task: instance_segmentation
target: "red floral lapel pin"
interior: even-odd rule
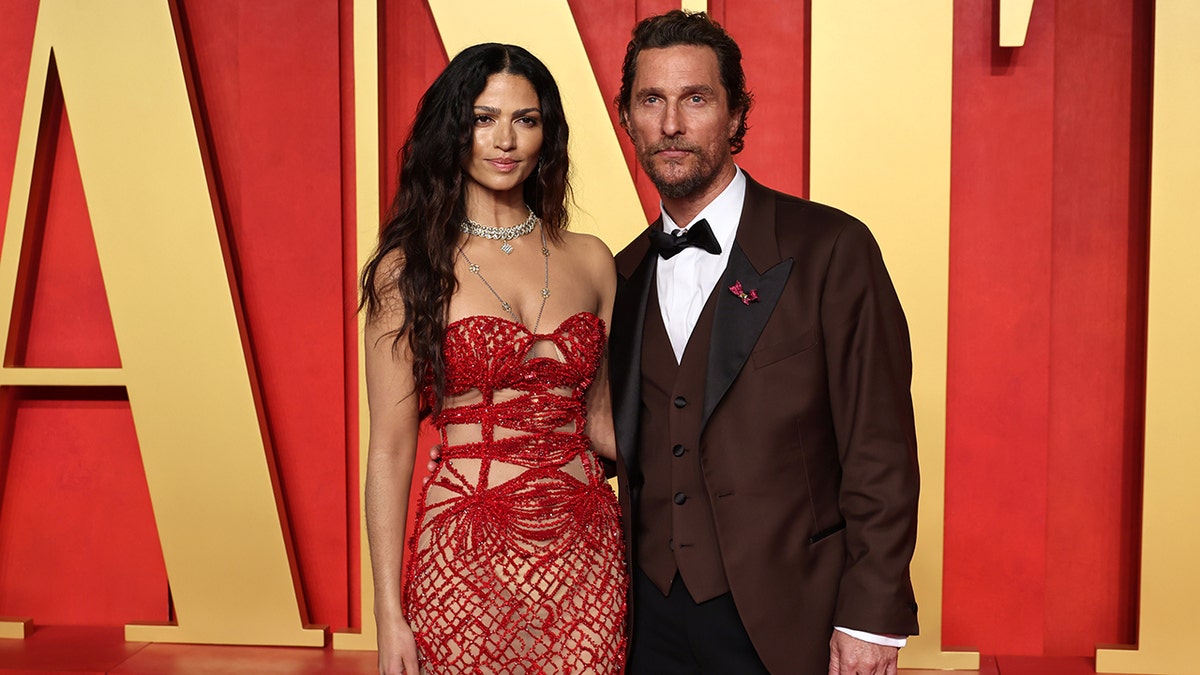
[[[758,301],[758,296],[756,290],[752,289],[747,291],[743,289],[742,283],[740,281],[736,281],[729,289],[731,293],[740,298],[745,306]]]

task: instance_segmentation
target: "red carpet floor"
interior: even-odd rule
[[[26,640],[0,639],[0,675],[44,675],[48,673],[102,675],[376,675],[375,653],[336,651],[332,649],[182,645],[123,641],[123,629],[114,627],[40,627]],[[1094,659],[1086,657],[983,656],[979,671],[979,675],[1095,675]],[[946,675],[947,671],[902,670],[901,675]]]

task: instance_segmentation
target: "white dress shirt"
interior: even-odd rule
[[[707,220],[721,249],[721,253],[715,255],[697,247],[686,248],[669,259],[658,258],[656,281],[661,314],[678,364],[681,360],[692,331],[707,300],[726,268],[737,231],[745,196],[746,180],[741,170],[737,169],[735,176],[728,186],[683,227],[685,230],[700,219]],[[660,202],[663,230],[669,234],[680,227],[662,207]]]
[[[681,362],[683,354],[702,309],[727,266],[743,209],[746,189],[746,177],[738,167],[734,178],[726,188],[681,229],[686,229],[701,219],[707,220],[722,251],[715,255],[697,247],[686,248],[669,259],[658,258],[656,280],[661,315],[668,334],[677,364]],[[886,646],[903,647],[908,640],[903,637],[895,638],[837,626],[837,630],[864,641]],[[680,227],[665,210],[660,203],[663,230],[670,234]]]

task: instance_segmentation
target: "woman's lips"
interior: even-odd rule
[[[512,171],[518,166],[519,162],[511,159],[491,159],[486,161],[494,167],[498,171],[507,173]]]

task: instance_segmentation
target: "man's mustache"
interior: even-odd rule
[[[666,151],[678,151],[697,152],[699,147],[683,141],[667,141],[653,146],[649,149],[651,154]]]

